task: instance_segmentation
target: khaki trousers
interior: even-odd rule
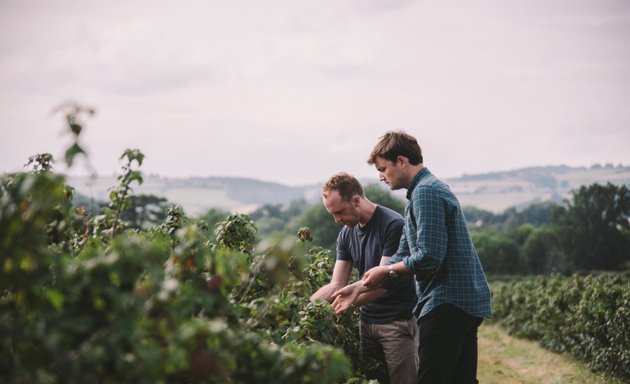
[[[404,384],[417,382],[418,364],[418,343],[419,335],[416,318],[412,316],[409,320],[400,320],[385,324],[371,324],[361,321],[360,332],[363,370],[370,379],[377,379],[381,383]]]

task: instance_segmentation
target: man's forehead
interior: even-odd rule
[[[345,210],[350,204],[350,202],[343,200],[339,193],[335,190],[333,194],[329,193],[327,198],[324,198],[324,202],[326,207],[334,211],[338,211]]]
[[[336,190],[328,190],[324,197],[325,200],[330,203],[337,203],[341,201],[342,200],[340,195],[338,191]]]
[[[374,163],[376,167],[382,167],[387,165],[388,161],[388,160],[384,158],[379,156],[378,158],[377,156]]]

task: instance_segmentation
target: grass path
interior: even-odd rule
[[[622,381],[606,377],[602,374],[595,374],[588,370],[585,365],[565,354],[559,354],[553,353],[539,346],[536,342],[516,338],[509,335],[497,325],[485,321],[479,329],[479,350],[478,379],[481,384],[579,384],[585,383],[592,384],[622,384]]]

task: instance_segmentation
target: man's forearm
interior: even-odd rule
[[[365,292],[360,294],[357,299],[354,305],[359,306],[361,306],[373,301],[374,300],[382,296],[387,290],[383,288],[377,288],[370,291]],[[363,285],[361,281],[357,282],[362,285]]]
[[[318,299],[327,301],[331,303],[333,299],[331,295],[343,286],[334,283],[330,283],[323,286],[310,297],[310,302]]]

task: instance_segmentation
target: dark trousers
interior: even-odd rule
[[[479,383],[476,378],[477,368],[477,330],[483,319],[472,316],[452,304],[442,304],[432,310],[418,320],[419,330],[419,358],[418,383],[425,384],[437,383],[444,384],[450,383],[457,384]]]

